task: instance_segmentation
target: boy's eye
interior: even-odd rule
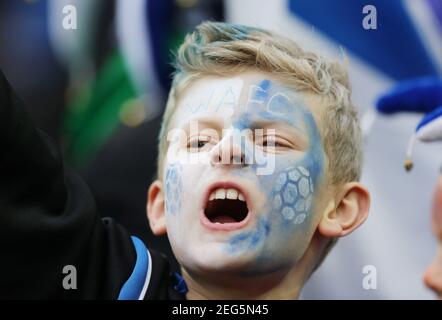
[[[282,139],[277,138],[275,137],[265,136],[259,141],[257,141],[257,144],[267,149],[274,148],[287,148],[288,146],[288,144]]]
[[[203,148],[205,145],[209,143],[208,139],[204,138],[195,138],[197,139],[190,140],[187,146],[187,148],[191,150],[192,151],[196,151]]]
[[[207,144],[208,141],[206,141],[198,140],[197,143],[197,148],[201,148],[206,144]]]

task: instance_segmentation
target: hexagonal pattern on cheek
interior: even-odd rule
[[[300,166],[296,167],[290,167],[285,170],[276,178],[273,190],[273,209],[279,211],[285,220],[293,221],[294,224],[299,224],[303,222],[309,213],[312,201],[314,189],[313,182],[309,171],[305,167]]]
[[[166,172],[165,183],[165,199],[166,213],[175,214],[180,210],[181,202],[182,185],[181,170],[181,166],[174,164],[168,167]]]

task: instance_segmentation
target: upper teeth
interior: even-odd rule
[[[241,201],[245,201],[245,199],[243,195],[237,190],[233,188],[223,189],[225,188],[219,188],[211,192],[209,197],[209,201],[211,201],[215,199],[228,199],[235,200],[237,199]]]

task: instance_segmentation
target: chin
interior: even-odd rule
[[[224,248],[225,244],[221,243],[209,246],[203,249],[199,248],[193,252],[190,252],[181,259],[177,256],[178,259],[185,268],[194,273],[208,274],[225,273],[240,273],[252,266],[256,260],[252,254],[244,255],[238,255],[234,256],[226,252]]]

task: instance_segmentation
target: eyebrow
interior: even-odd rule
[[[283,122],[291,126],[295,127],[302,131],[294,122],[295,121],[290,121],[290,118],[285,114],[280,114],[273,112],[266,111],[262,111],[258,113],[258,116],[263,119],[261,120],[263,121]],[[258,119],[257,121],[262,121]]]

